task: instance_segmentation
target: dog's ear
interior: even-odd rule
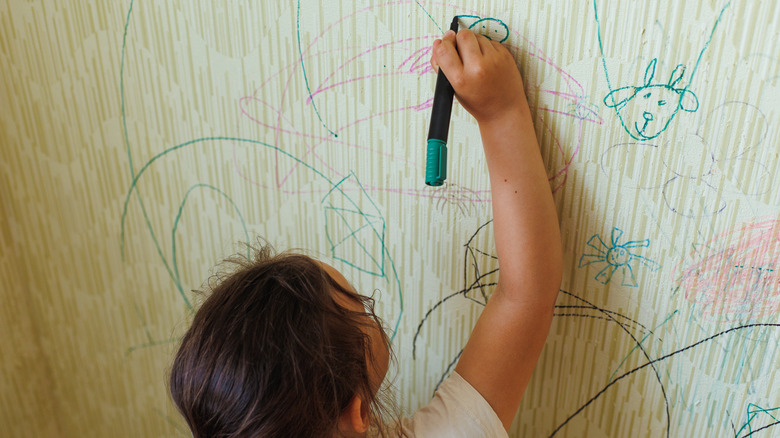
[[[648,65],[645,72],[644,82],[644,86],[646,87],[650,85],[655,74],[655,70],[657,62],[657,58],[653,58]]]
[[[685,111],[689,112],[693,112],[697,111],[699,104],[698,99],[695,94],[691,91],[686,89],[675,89],[674,91],[680,95],[679,108]]]
[[[682,64],[678,64],[675,68],[670,77],[668,84],[669,87],[674,88],[677,83],[681,80],[684,74],[685,70],[685,66]]]
[[[634,97],[641,88],[631,86],[628,86],[613,90],[604,98],[604,103],[607,107],[612,108],[616,108],[620,109],[623,105]]]

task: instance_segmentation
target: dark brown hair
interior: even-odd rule
[[[273,256],[271,247],[266,245],[256,250],[253,259],[237,258],[229,260],[237,269],[226,275],[215,276],[210,294],[196,313],[191,326],[184,336],[172,366],[169,385],[172,397],[196,438],[283,437],[332,436],[337,434],[338,419],[354,395],[359,395],[370,407],[371,427],[382,427],[385,405],[370,380],[369,364],[375,363],[368,327],[378,324],[384,344],[389,348],[389,342],[373,309],[373,299],[345,290],[314,260],[304,255],[288,253]],[[366,312],[356,312],[343,308],[333,297],[337,292],[362,305]]]

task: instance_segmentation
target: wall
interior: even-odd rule
[[[0,424],[14,436],[189,436],[169,399],[164,385],[172,352],[199,302],[195,293],[219,261],[261,235],[280,249],[299,248],[336,266],[363,293],[375,292],[398,358],[395,376],[398,402],[408,413],[425,403],[459,354],[497,276],[493,252],[489,187],[476,124],[460,106],[453,108],[448,184],[435,189],[423,186],[423,149],[434,82],[428,63],[430,45],[453,16],[510,46],[523,74],[562,227],[566,270],[550,336],[511,432],[512,436],[600,437],[775,436],[780,412],[778,341],[780,337],[780,190],[778,130],[780,8],[770,1],[639,2],[494,1],[453,4],[431,1],[149,2],[11,1],[0,4],[0,280],[5,286],[1,309]]]

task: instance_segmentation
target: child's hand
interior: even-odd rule
[[[522,78],[512,55],[502,44],[492,41],[481,35],[476,35],[467,28],[455,34],[451,29],[445,33],[442,39],[434,41],[433,46],[431,64],[434,70],[442,69],[455,91],[456,96],[463,107],[474,116],[478,123],[488,122],[508,113],[528,113],[527,103],[523,88]]]

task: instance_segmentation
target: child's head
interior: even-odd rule
[[[389,342],[373,309],[373,300],[357,293],[334,268],[302,255],[294,254],[272,255],[269,247],[257,251],[254,260],[232,260],[239,266],[236,271],[219,279],[198,311],[178,350],[171,370],[170,389],[174,400],[196,437],[331,436],[349,432],[362,432],[370,424],[378,426],[382,408],[377,394],[388,368]]]

